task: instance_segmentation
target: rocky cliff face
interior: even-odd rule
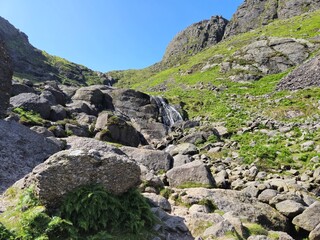
[[[320,1],[316,0],[246,0],[238,9],[230,21],[226,29],[224,39],[239,33],[243,33],[259,27],[268,24],[275,19],[284,19],[299,15],[303,13],[316,10],[320,8]]]
[[[277,90],[293,90],[302,89],[310,87],[319,87],[320,85],[320,56],[318,55],[307,62],[301,65],[280,81],[277,87]]]
[[[175,62],[185,55],[191,55],[196,53],[202,50],[207,47],[211,46],[218,43],[222,39],[224,32],[226,26],[229,21],[220,16],[214,16],[209,20],[205,20],[194,24],[190,26],[175,36],[173,40],[169,44],[167,48],[163,58],[163,62],[166,63]]]
[[[5,113],[9,103],[10,94],[11,90],[11,85],[12,71],[11,62],[8,56],[4,47],[3,43],[0,40],[0,118],[2,118]]]
[[[14,76],[21,79],[26,78],[35,81],[40,81],[53,80],[61,82],[77,84],[85,84],[89,82],[102,82],[107,79],[107,77],[91,70],[86,67],[73,63],[61,58],[52,56],[32,46],[29,42],[27,35],[17,29],[4,18],[0,17],[0,38],[5,44],[8,50],[8,53],[12,59],[14,74]]]

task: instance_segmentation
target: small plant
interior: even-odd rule
[[[15,108],[11,111],[18,114],[20,118],[20,123],[27,125],[43,125],[45,122],[46,121],[42,118],[41,117],[39,113],[36,113],[32,111],[28,111],[22,108]]]
[[[160,195],[166,198],[166,199],[170,199],[169,198],[173,192],[171,189],[167,188],[163,188],[160,192]]]

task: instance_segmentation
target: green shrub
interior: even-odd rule
[[[71,222],[79,231],[82,235],[95,235],[102,231],[117,235],[119,233],[124,234],[128,233],[136,235],[150,231],[155,223],[155,218],[148,204],[143,196],[136,190],[132,190],[120,196],[115,196],[109,193],[100,185],[93,186],[82,187],[69,194],[64,201],[61,208],[61,217]]]

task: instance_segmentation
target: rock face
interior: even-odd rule
[[[234,53],[230,59],[221,64],[221,72],[235,71],[236,75],[231,77],[231,80],[237,81],[244,80],[244,81],[251,80],[257,80],[267,74],[273,74],[282,72],[292,67],[302,63],[308,58],[314,46],[313,44],[305,40],[299,39],[285,38],[270,37],[261,39],[244,47],[240,50]]]
[[[6,112],[9,102],[10,95],[11,89],[12,69],[11,62],[5,48],[3,43],[0,40],[0,118],[2,118]]]
[[[228,24],[225,32],[224,39],[237,34],[246,32],[264,25],[268,24],[275,19],[284,19],[299,15],[303,13],[316,10],[320,8],[320,2],[317,0],[246,0],[238,9]]]
[[[220,42],[223,36],[225,28],[228,22],[229,21],[220,16],[214,16],[209,20],[205,20],[194,24],[190,26],[175,36],[173,40],[169,44],[164,55],[163,60],[164,63],[174,62],[178,60],[183,56],[197,53],[207,47],[211,46]]]
[[[277,90],[294,90],[308,88],[306,87],[320,86],[320,55],[318,55],[307,62],[298,67],[294,70],[288,75],[281,80],[277,87]]]
[[[4,190],[28,173],[37,165],[43,162],[47,158],[60,150],[59,146],[50,140],[40,135],[24,126],[14,122],[7,122],[0,119],[0,162],[1,160],[0,169],[0,179],[1,177],[0,191]]]
[[[58,205],[64,195],[80,186],[95,184],[102,184],[111,194],[120,194],[125,192],[131,188],[136,187],[140,182],[140,168],[134,162],[130,160],[123,154],[118,154],[114,151],[107,152],[94,149],[88,151],[79,149],[75,150],[72,149],[59,152],[53,155],[43,163],[38,165],[23,181],[23,186],[27,187],[31,185],[35,186],[36,193],[42,203],[50,207],[54,207]]]

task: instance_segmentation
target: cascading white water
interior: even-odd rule
[[[164,124],[170,127],[176,122],[184,119],[182,117],[180,114],[173,106],[168,104],[162,97],[158,96],[152,96],[152,97],[156,103],[159,109],[159,112],[161,116],[163,124]]]

